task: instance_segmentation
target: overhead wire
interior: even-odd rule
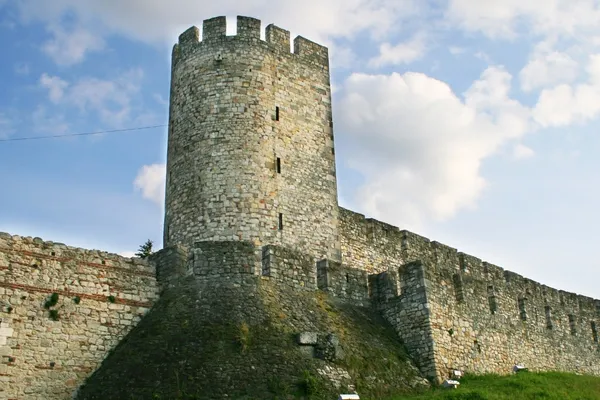
[[[161,125],[156,125],[140,127],[119,129],[99,131],[76,133],[55,135],[39,136],[21,137],[17,137],[0,139],[0,142],[22,141],[31,140],[35,140],[50,139],[68,137],[85,136],[103,134],[134,131],[152,129],[166,127],[166,123]]]

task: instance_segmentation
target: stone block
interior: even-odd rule
[[[317,343],[318,338],[318,334],[315,332],[303,332],[298,335],[298,344],[303,345],[316,345]]]

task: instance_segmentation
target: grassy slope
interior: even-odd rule
[[[523,373],[506,376],[489,375],[475,376],[467,376],[462,379],[459,389],[434,389],[423,394],[410,396],[397,396],[388,400],[420,400],[424,399],[457,400],[501,400],[508,399],[513,400],[520,399],[527,400],[531,399],[558,400],[593,400],[600,399],[600,378],[596,377],[563,373],[551,372],[547,373]]]

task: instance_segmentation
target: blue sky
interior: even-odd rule
[[[261,0],[208,2],[202,1],[116,0],[0,0],[0,45],[4,52],[0,66],[0,140],[165,125],[167,121],[171,48],[182,31],[213,16],[228,15],[228,34],[235,33],[235,15],[249,15],[279,26],[330,47],[340,205],[418,233],[554,287],[600,298],[599,280],[600,262],[596,256],[600,218],[599,160],[600,64],[600,13],[598,2],[583,0],[556,1],[478,0],[330,0],[280,1],[271,5]],[[146,130],[44,140],[0,141],[0,231],[126,254],[150,237],[161,246],[166,126]]]

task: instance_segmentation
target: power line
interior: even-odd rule
[[[168,125],[157,125],[141,127],[121,129],[110,130],[89,132],[69,134],[54,135],[48,136],[21,137],[14,138],[0,139],[0,142],[19,141],[31,140],[48,139],[64,137],[85,136],[101,134],[109,133],[124,132],[157,128],[165,127]]]

